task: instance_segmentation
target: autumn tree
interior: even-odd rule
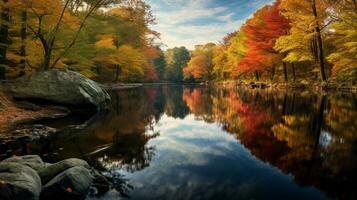
[[[319,64],[321,80],[323,81],[327,80],[325,69],[325,59],[323,41],[323,32],[326,27],[324,24],[326,19],[326,11],[329,7],[321,0],[286,0],[281,3],[280,8],[284,16],[286,16],[291,22],[291,28],[288,34],[279,38],[276,44],[275,49],[286,55],[284,61],[292,63],[297,62],[314,61]],[[299,13],[295,11],[299,9]]]
[[[263,32],[265,28],[264,20],[264,16],[268,12],[269,6],[265,6],[260,9],[255,13],[253,17],[248,20],[243,26],[242,29],[246,36],[247,37],[245,41],[246,46],[247,50],[245,53],[244,58],[238,63],[238,68],[241,73],[252,72],[255,74],[257,80],[259,80],[259,71],[263,70],[268,60],[265,58],[267,58],[262,50],[264,48],[259,45],[264,45],[264,37]]]
[[[328,61],[333,64],[332,75],[337,76],[339,79],[356,81],[357,65],[357,11],[357,5],[356,1],[350,0],[343,0],[338,2],[330,1],[331,8],[328,13],[329,17],[333,19],[331,26],[332,32],[330,33],[332,38],[332,42],[334,49],[331,53],[327,58]]]
[[[192,78],[193,78],[197,81],[205,81],[210,80],[212,72],[213,62],[212,63],[213,53],[213,49],[217,46],[213,43],[207,43],[209,44],[201,45],[197,45],[196,44],[195,49],[192,53],[191,58],[187,65],[183,70],[183,74],[185,79],[188,80]]]
[[[183,68],[186,66],[190,59],[190,52],[184,47],[176,47],[171,50],[168,50],[167,54],[168,58],[168,63],[166,71],[167,80],[172,81],[179,82],[183,81]]]
[[[281,60],[281,55],[277,52],[273,48],[277,39],[281,36],[286,35],[290,27],[288,19],[281,15],[280,8],[279,10],[280,1],[276,1],[273,5],[269,5],[265,6],[259,10],[254,14],[253,18],[249,19],[243,27],[243,31],[246,36],[246,42],[245,40],[247,50],[245,54],[243,59],[241,59],[238,65],[240,71],[245,72],[254,72],[259,81],[259,71],[270,70],[272,79],[273,79],[275,74],[275,67]],[[285,77],[285,81],[287,81],[286,65],[283,61],[283,66]]]
[[[213,76],[217,79],[223,80],[228,79],[236,79],[239,75],[239,71],[236,69],[240,61],[244,56],[246,51],[245,38],[243,31],[239,30],[229,34],[223,39],[223,43],[215,47],[213,51],[213,68],[212,72]]]
[[[42,63],[40,69],[45,70],[55,67],[62,57],[67,53],[70,48],[74,46],[81,31],[90,15],[102,5],[106,0],[99,0],[91,2],[86,2],[88,5],[87,12],[84,16],[82,20],[78,23],[78,27],[73,36],[72,40],[61,49],[63,49],[59,54],[54,57],[53,53],[56,44],[57,38],[60,28],[64,26],[63,24],[71,26],[71,19],[69,19],[71,15],[67,9],[71,1],[72,0],[67,0],[63,2],[59,0],[52,1],[50,2],[45,0],[43,1],[38,1],[26,0],[27,6],[31,9],[33,17],[36,19],[36,23],[28,26],[32,32],[40,41],[42,45],[44,53],[43,63]]]

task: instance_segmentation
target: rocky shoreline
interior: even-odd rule
[[[49,163],[43,162],[41,158],[37,155],[25,155],[27,156],[11,157],[0,162],[0,199],[5,200],[54,200],[65,199],[80,200],[85,199],[88,195],[95,196],[102,195],[109,191],[110,187],[110,183],[105,176],[95,169],[90,167],[86,161],[80,159],[72,158],[60,161],[56,163]]]
[[[328,83],[313,83],[309,84],[305,83],[276,83],[258,82],[250,81],[252,82],[233,81],[229,82],[215,82],[210,84],[215,86],[232,87],[237,87],[237,88],[241,87],[251,89],[263,89],[284,90],[298,90],[296,91],[305,90],[317,92],[340,92],[357,93],[357,86],[351,85],[345,85],[343,84],[339,85]]]
[[[108,109],[110,98],[106,91],[113,90],[121,90],[142,87],[144,84],[136,83],[127,84],[123,83],[103,84],[94,82],[75,72],[64,70],[48,70],[50,71],[41,72],[23,77],[17,80],[0,83],[0,134],[8,133],[15,129],[20,124],[29,123],[45,119],[54,119],[66,117],[71,113],[73,109],[91,109],[94,105],[99,112]],[[39,100],[47,104],[36,104]]]

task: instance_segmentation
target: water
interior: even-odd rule
[[[60,127],[66,129],[61,134],[33,143],[11,144],[12,154],[39,153],[46,161],[54,161],[71,157],[83,158],[100,165],[110,174],[114,176],[119,174],[125,177],[133,189],[128,188],[128,194],[132,200],[152,199],[274,199],[357,199],[357,96],[350,94],[314,94],[310,92],[276,92],[261,90],[228,89],[200,87],[170,86],[163,85],[116,92],[112,92],[113,105],[111,110],[107,115],[95,117],[84,130],[75,129],[72,125],[80,123],[78,119],[45,122],[50,126]],[[118,199],[118,192],[112,191],[101,199]]]

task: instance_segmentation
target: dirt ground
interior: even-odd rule
[[[47,117],[51,117],[51,116],[60,114],[64,111],[59,111],[59,110],[52,107],[43,107],[38,111],[27,110],[19,108],[16,107],[9,96],[5,94],[0,90],[0,133],[5,133],[14,126],[19,123]]]

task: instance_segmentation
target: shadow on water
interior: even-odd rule
[[[46,125],[62,129],[61,133],[34,142],[13,145],[1,149],[2,154],[11,148],[11,154],[39,154],[47,161],[52,162],[71,157],[84,158],[103,170],[112,178],[126,176],[134,187],[130,195],[134,199],[215,199],[219,198],[242,199],[327,199],[331,198],[344,199],[357,199],[357,175],[357,126],[355,122],[357,115],[357,96],[350,94],[327,94],[319,95],[306,92],[283,92],[279,91],[231,89],[199,87],[170,86],[162,85],[122,91],[112,92],[112,110],[105,115],[97,116],[83,129],[78,129],[75,125],[81,124],[80,116],[63,120],[46,122]],[[132,188],[129,184],[124,192],[128,194]],[[112,199],[114,194],[110,194],[105,198]],[[269,177],[262,182],[263,177]]]

